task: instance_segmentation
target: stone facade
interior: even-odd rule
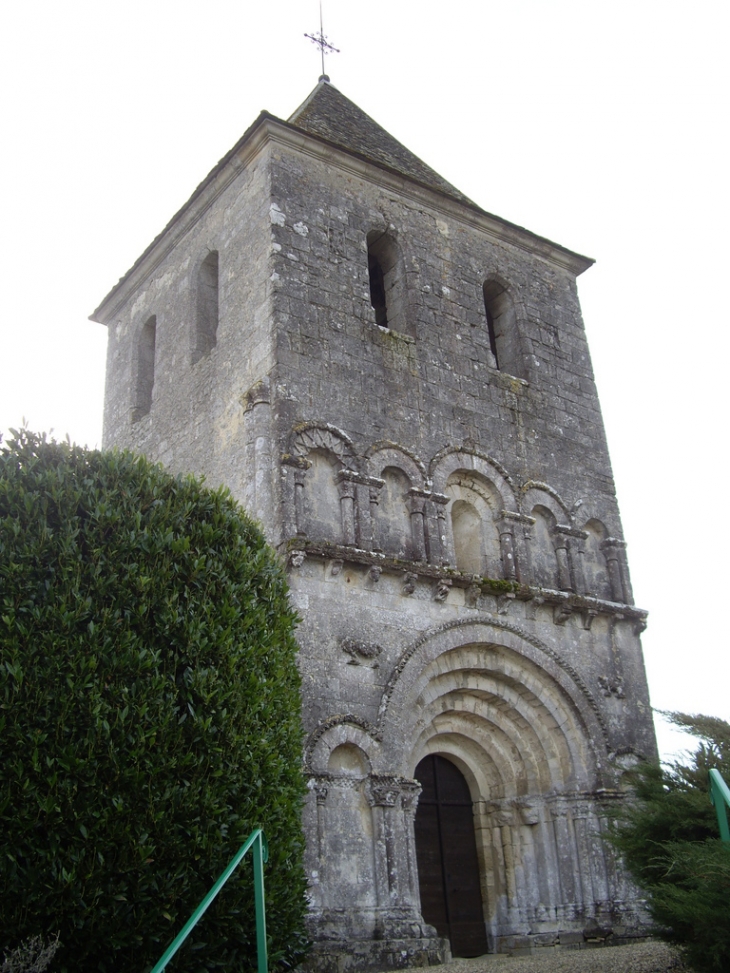
[[[482,211],[420,162],[323,79],[288,123],[263,113],[94,313],[110,329],[104,443],[142,451],[175,471],[191,471],[223,484],[253,513],[288,564],[293,599],[303,619],[299,632],[309,794],[304,811],[315,967],[330,970],[423,964],[441,959],[449,944],[422,916],[418,864],[429,850],[417,847],[414,825],[421,785],[414,777],[422,758],[439,754],[459,769],[471,793],[485,939],[497,951],[637,931],[641,905],[601,839],[605,807],[620,798],[621,774],[635,760],[656,753],[639,637],[647,615],[633,603],[614,485],[576,290],[576,277],[591,261]]]

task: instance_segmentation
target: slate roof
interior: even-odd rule
[[[288,118],[288,123],[313,135],[318,136],[342,148],[380,164],[456,199],[474,206],[474,203],[411,152],[327,80],[321,80],[303,104]]]

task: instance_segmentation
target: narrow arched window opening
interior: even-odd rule
[[[131,417],[133,422],[148,414],[151,410],[153,391],[155,366],[156,328],[156,316],[152,315],[145,323],[140,332],[137,343],[135,366],[136,373],[134,387],[135,393]]]
[[[200,266],[198,273],[196,296],[196,323],[192,357],[193,364],[209,353],[216,344],[219,313],[219,256],[217,251],[211,251],[206,257]]]
[[[374,231],[367,236],[369,282],[371,305],[375,314],[376,325],[400,332],[408,332],[407,323],[405,289],[405,275],[403,263],[396,242],[385,233]]]
[[[499,281],[492,279],[485,282],[482,287],[490,350],[493,356],[495,367],[517,377],[524,377],[524,372],[514,304],[506,288]]]
[[[376,324],[383,327],[388,327],[387,309],[386,302],[384,273],[380,263],[373,253],[369,251],[368,256],[370,291],[371,304],[375,313]]]
[[[489,307],[485,302],[485,307],[489,339],[490,349],[494,357],[496,368],[500,368],[499,358],[496,339],[494,319]]]

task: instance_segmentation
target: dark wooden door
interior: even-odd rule
[[[472,799],[465,778],[454,764],[440,756],[430,755],[419,763],[414,774],[422,786],[415,822],[416,847],[422,910],[425,921],[436,927],[439,934],[450,939],[453,956],[478,956],[487,952],[487,944],[474,828]]]

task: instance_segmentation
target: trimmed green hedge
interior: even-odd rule
[[[10,948],[30,935],[60,933],[62,945],[53,970],[143,973],[151,967],[255,825],[265,827],[271,854],[266,871],[268,934],[273,958],[289,964],[302,955],[304,900],[300,699],[294,635],[296,617],[289,605],[284,574],[260,532],[225,490],[209,490],[192,478],[176,478],[140,457],[55,443],[23,431],[0,451],[0,947]],[[256,968],[251,864],[249,855],[168,969],[191,971]]]

